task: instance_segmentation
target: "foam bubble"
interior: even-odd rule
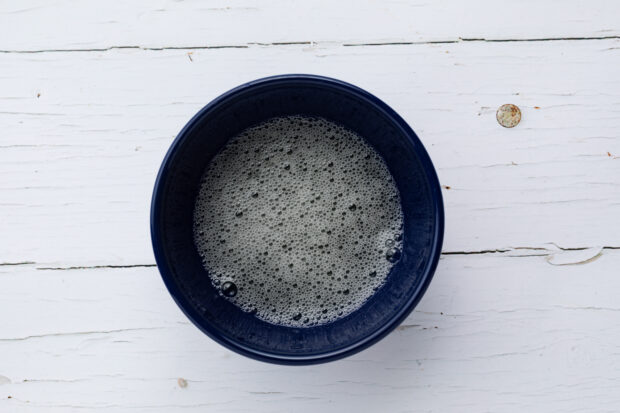
[[[245,311],[252,312],[260,319],[278,325],[308,327],[328,323],[345,316],[358,309],[384,282],[391,268],[401,257],[403,216],[398,191],[383,160],[363,139],[350,130],[321,118],[292,116],[273,119],[245,131],[232,139],[210,163],[202,178],[194,212],[194,241],[213,284],[222,295]]]

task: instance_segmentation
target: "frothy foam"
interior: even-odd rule
[[[243,132],[229,141],[209,165],[202,178],[194,213],[194,240],[213,285],[220,289],[221,294],[245,311],[252,312],[260,319],[278,325],[306,327],[328,323],[345,316],[359,308],[384,282],[391,268],[400,257],[403,219],[399,193],[383,160],[364,140],[352,131],[321,118],[291,116],[273,119]]]

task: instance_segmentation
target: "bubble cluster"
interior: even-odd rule
[[[202,178],[194,212],[194,241],[213,284],[225,298],[264,321],[284,326],[307,327],[329,323],[358,309],[384,282],[391,268],[401,257],[403,216],[398,191],[383,160],[360,136],[341,126],[321,118],[291,116],[273,119],[246,130],[232,139],[210,163]]]

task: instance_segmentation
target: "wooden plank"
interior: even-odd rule
[[[274,412],[307,411],[341,412],[344,405],[352,411],[421,411],[462,412],[464,408],[484,406],[488,411],[613,411],[620,402],[619,384],[620,352],[615,327],[620,321],[618,301],[620,250],[604,250],[599,258],[585,265],[552,266],[542,256],[512,257],[507,254],[460,255],[443,257],[431,286],[416,311],[396,331],[375,346],[351,358],[326,365],[298,368],[267,365],[238,356],[214,343],[189,324],[168,295],[154,268],[63,270],[37,270],[35,266],[0,267],[0,313],[5,315],[0,337],[0,411],[31,411],[62,412],[89,409],[119,412],[133,407],[147,412],[215,410],[219,412],[264,411]],[[188,385],[180,388],[177,379],[184,378]]]
[[[303,42],[369,43],[449,41],[477,38],[508,40],[517,39],[620,36],[620,26],[616,2],[612,0],[583,1],[567,0],[560,3],[530,0],[515,2],[502,2],[494,0],[473,0],[465,3],[455,0],[436,2],[389,0],[383,1],[369,0],[332,2],[327,0],[295,2],[280,0],[258,3],[246,0],[186,1],[77,2],[69,0],[44,1],[40,0],[24,0],[17,2],[3,2],[0,6],[0,50],[32,51],[66,49],[98,49],[123,46],[134,46],[150,48],[173,47],[187,47],[242,46],[254,43]]]
[[[620,136],[620,28],[617,2],[611,0],[548,2],[541,1],[501,2],[490,0],[424,2],[395,0],[251,2],[246,0],[94,2],[25,0],[0,4],[0,294],[0,412],[108,411],[329,412],[353,411],[438,412],[488,411],[519,412],[616,411],[620,401],[620,347],[617,340],[620,249]],[[262,76],[292,72],[316,73],[348,80],[376,94],[400,113],[419,134],[435,163],[443,186],[447,222],[444,253],[431,286],[415,312],[389,337],[354,357],[325,365],[292,369],[255,362],[225,350],[198,331],[177,308],[161,282],[150,248],[148,219],[151,190],[160,163],[173,138],[192,115],[217,95],[243,82]],[[516,103],[524,113],[522,123],[509,131],[498,126],[494,111],[503,103]]]
[[[240,83],[262,76],[290,72],[309,72],[341,78],[368,89],[394,107],[419,134],[434,161],[443,185],[447,218],[445,251],[471,251],[533,247],[550,242],[566,247],[618,246],[620,189],[617,177],[620,173],[620,80],[616,68],[620,66],[620,40],[550,42],[478,43],[368,47],[311,47],[303,45],[233,49],[155,51],[127,50],[81,53],[0,54],[0,120],[4,128],[0,140],[0,214],[4,236],[0,237],[0,262],[34,261],[43,266],[153,264],[148,227],[150,196],[158,167],[172,139],[190,117],[215,96]],[[521,106],[523,121],[515,129],[500,128],[495,119],[495,109],[507,101]]]

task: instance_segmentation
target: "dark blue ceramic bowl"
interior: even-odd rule
[[[438,179],[430,159],[418,137],[399,115],[376,97],[352,85],[333,79],[309,75],[284,75],[257,80],[238,87],[215,99],[194,116],[175,139],[164,160],[155,184],[151,212],[151,234],[156,261],[166,286],[179,307],[196,326],[217,342],[239,353],[262,361],[295,365],[325,362],[351,355],[380,340],[403,321],[420,300],[430,282],[440,256],[444,226],[443,204]],[[207,165],[228,140],[247,128],[270,118],[298,114],[322,117],[347,127],[365,138],[384,159],[400,191],[404,216],[404,239],[402,257],[393,268],[385,283],[359,310],[330,324],[307,328],[293,328],[269,324],[240,309],[221,296],[212,285],[193,242],[193,210],[201,176]]]

